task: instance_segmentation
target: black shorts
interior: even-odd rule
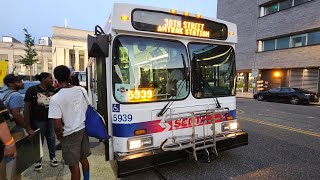
[[[80,160],[81,159],[85,158],[91,155],[90,147],[89,143],[89,139],[84,128],[81,130],[73,133],[69,135],[64,137],[61,141],[62,149],[62,156],[66,165],[71,166],[78,165],[78,164]]]

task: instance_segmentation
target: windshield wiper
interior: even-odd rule
[[[221,108],[221,106],[216,95],[215,94],[213,90],[206,79],[205,79],[203,75],[199,69],[197,64],[196,62],[196,66],[195,71],[199,74],[197,75],[201,76],[201,80],[207,85],[212,95],[214,100],[215,100],[216,104],[216,108]],[[192,60],[192,63],[195,59],[195,55],[196,56],[194,53]]]
[[[163,116],[173,103],[174,101],[172,100],[175,100],[181,91],[180,86],[184,83],[182,82],[186,81],[189,76],[189,70],[187,68],[184,56],[183,55],[182,53],[181,55],[183,63],[184,71],[184,78],[177,88],[178,92],[173,96],[172,95],[168,102],[161,110],[157,115],[159,117]],[[186,82],[186,84],[186,90],[189,90],[187,89],[188,87]]]

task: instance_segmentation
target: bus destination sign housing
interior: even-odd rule
[[[177,14],[173,14],[165,12],[145,10],[139,9],[135,9],[132,14],[132,23],[133,27],[137,30],[155,32],[179,35],[195,37],[213,39],[222,40],[226,40],[228,37],[228,30],[226,25],[218,22],[212,21],[205,19],[188,16],[181,15]]]

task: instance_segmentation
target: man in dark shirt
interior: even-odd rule
[[[26,122],[30,122],[30,125],[33,130],[40,129],[42,142],[44,142],[44,137],[46,137],[51,162],[50,165],[54,167],[58,166],[58,162],[55,156],[55,136],[54,129],[53,120],[48,118],[48,113],[50,97],[53,96],[54,92],[52,75],[44,72],[39,75],[34,76],[42,83],[38,85],[33,86],[28,89],[25,95],[25,100],[24,98],[25,104],[24,115]],[[42,162],[41,160],[35,164],[35,170],[40,171],[42,168]]]

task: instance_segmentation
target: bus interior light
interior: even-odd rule
[[[121,16],[121,20],[125,21],[129,20],[129,16]]]
[[[196,14],[195,18],[196,17],[197,18],[201,18],[202,16],[200,14]]]
[[[175,14],[178,12],[174,9],[172,9],[171,8],[170,13]]]
[[[184,16],[189,16],[189,12],[183,12]]]

